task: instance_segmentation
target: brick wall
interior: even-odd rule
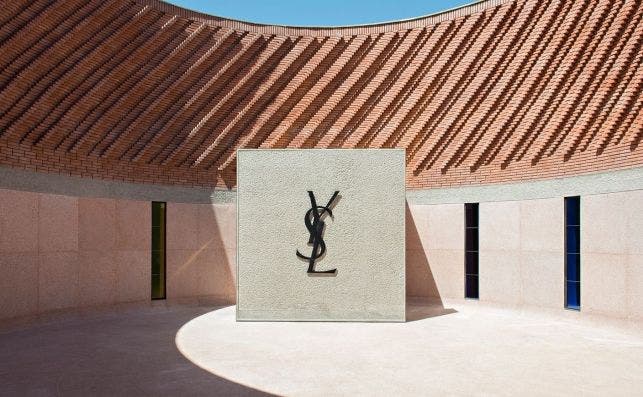
[[[490,0],[449,12],[405,22],[351,28],[317,29],[255,25],[206,16],[153,0],[103,2],[91,0],[45,2],[18,0],[0,9],[0,164],[38,171],[136,182],[230,188],[236,184],[236,148],[365,148],[398,147],[407,149],[407,185],[409,189],[506,182],[581,174],[643,165],[643,71],[642,64],[643,6],[636,0],[591,0],[584,2],[521,0]]]

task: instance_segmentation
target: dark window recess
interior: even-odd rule
[[[580,298],[580,267],[581,263],[580,246],[580,197],[569,197],[565,198],[565,307],[570,309],[579,310],[581,305]]]
[[[478,248],[479,242],[479,227],[478,203],[466,203],[465,206],[465,298],[479,299],[479,252]]]
[[[166,239],[166,203],[162,202],[152,202],[152,231],[151,272],[151,299],[165,299],[166,275],[165,263],[166,255],[165,247]]]

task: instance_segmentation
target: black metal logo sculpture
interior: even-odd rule
[[[315,261],[323,256],[326,251],[326,245],[323,239],[323,235],[325,223],[321,218],[327,213],[332,218],[333,216],[331,206],[340,192],[336,190],[326,205],[327,206],[318,206],[313,191],[308,191],[311,204],[311,208],[305,213],[304,222],[310,236],[307,244],[312,244],[312,251],[310,256],[305,256],[296,250],[297,257],[308,261],[309,265],[307,273],[312,274],[336,274],[336,269],[321,271],[315,271]]]

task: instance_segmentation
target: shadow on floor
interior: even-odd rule
[[[177,308],[157,307],[118,313],[82,317],[41,324],[22,329],[0,331],[0,395],[70,395],[74,396],[101,395],[184,395],[197,396],[202,395],[251,396],[268,394],[219,377],[196,366],[185,358],[177,349],[175,339],[178,330],[189,321],[214,309],[211,305],[206,307],[189,306]],[[407,205],[407,247],[413,247],[407,251],[407,294],[414,297],[407,299],[406,321],[415,321],[457,312],[452,309],[445,309],[441,299],[415,224]]]
[[[198,396],[224,395],[229,396],[245,396],[270,395],[214,375],[194,365],[179,352],[175,344],[175,336],[180,327],[192,319],[210,311],[212,307],[176,307],[172,308],[156,308],[80,318],[38,325],[28,328],[0,332],[0,396],[32,395],[99,396],[183,395]]]
[[[429,300],[421,298],[411,298],[407,297],[406,310],[406,322],[411,322],[429,318],[441,316],[449,314],[457,313],[457,310],[450,308],[444,308],[441,301],[437,300]]]

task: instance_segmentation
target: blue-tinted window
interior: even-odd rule
[[[576,253],[568,253],[566,255],[567,267],[566,265],[567,275],[566,274],[567,280],[572,281],[580,282],[580,254]]]
[[[581,264],[580,241],[580,229],[581,225],[580,212],[580,197],[569,197],[565,198],[565,307],[571,309],[580,310],[580,278]]]
[[[567,253],[580,253],[580,226],[566,226],[566,247]]]
[[[580,225],[580,197],[576,196],[577,197],[570,197],[566,198],[565,204],[566,216],[566,222],[567,226],[576,226]]]
[[[566,295],[567,303],[566,307],[570,309],[580,310],[580,282],[567,281],[566,286]]]
[[[465,298],[479,299],[479,252],[478,248],[479,244],[479,224],[478,203],[467,203],[465,206]]]

